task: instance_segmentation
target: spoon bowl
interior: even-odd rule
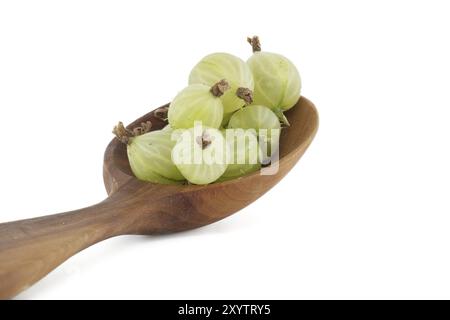
[[[39,280],[63,262],[78,252],[94,244],[111,237],[128,234],[140,234],[151,235],[177,232],[201,227],[218,221],[240,210],[260,197],[282,179],[298,161],[312,141],[318,128],[318,114],[313,104],[302,96],[296,105],[285,114],[292,125],[282,130],[280,141],[280,152],[277,171],[272,175],[261,175],[259,171],[236,179],[204,186],[190,185],[163,185],[140,181],[132,174],[127,157],[126,146],[116,139],[110,142],[105,152],[103,176],[108,198],[96,205],[71,212],[0,224],[0,298],[11,298]],[[165,124],[153,111],[127,126],[131,129],[146,121],[151,121],[153,130],[161,129]]]
[[[133,190],[128,196],[132,196],[135,192],[145,203],[151,198],[150,208],[143,209],[140,213],[134,231],[139,234],[171,233],[200,227],[220,220],[232,214],[246,206],[261,196],[283,178],[301,157],[311,142],[318,127],[318,114],[313,104],[307,99],[302,97],[295,106],[285,113],[292,126],[283,129],[280,138],[279,170],[273,175],[261,175],[259,171],[236,179],[204,186],[190,185],[164,185],[140,182],[134,176],[130,168],[125,145],[115,138],[106,149],[104,165],[104,180],[106,189],[109,195],[119,191],[125,185]],[[167,124],[154,114],[153,110],[128,126],[129,129],[139,126],[142,122],[151,121],[153,130],[159,130]]]

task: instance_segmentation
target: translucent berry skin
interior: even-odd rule
[[[254,104],[266,106],[274,110],[278,110],[285,111],[293,107],[297,102],[300,97],[301,89],[301,80],[299,72],[293,63],[285,57],[279,54],[267,52],[256,52],[248,59],[247,63],[250,68],[253,75],[255,84],[253,94]]]
[[[231,155],[227,157],[228,165],[227,169],[218,181],[225,181],[237,178],[259,170],[261,168],[261,164],[259,160],[260,152],[255,130],[243,130],[227,129],[221,131],[230,147]]]
[[[222,128],[226,128],[232,115],[234,114],[232,113],[224,113],[222,122],[221,126]]]
[[[219,128],[223,119],[223,106],[221,100],[210,92],[211,87],[203,84],[193,84],[182,90],[173,100],[170,105],[168,112],[168,120],[171,128],[178,129],[187,129],[193,127],[196,121],[200,121],[204,127]]]
[[[279,136],[281,127],[278,116],[270,109],[264,106],[258,105],[251,105],[240,110],[234,113],[229,122],[228,127],[229,128],[255,129],[258,135],[259,146],[262,151],[262,162],[266,163],[268,158],[278,149],[279,143]],[[271,138],[275,136],[275,140]],[[260,130],[265,129],[267,130]]]
[[[260,129],[280,129],[280,123],[278,118],[274,112],[270,109],[264,106],[260,105],[252,105],[244,108],[234,113],[230,119],[228,124],[228,128],[254,129],[258,131]]]
[[[203,185],[209,184],[217,180],[225,171],[227,167],[226,158],[227,150],[228,146],[223,136],[219,130],[212,128],[204,128],[203,133],[209,137],[213,137],[208,146],[202,146],[198,141],[198,135],[195,135],[195,128],[190,129],[185,131],[178,141],[172,152],[172,160],[185,178],[192,184]],[[176,159],[181,154],[188,155],[188,163]],[[199,155],[201,162],[197,163],[193,158],[195,154]],[[208,161],[208,159],[213,159],[216,157],[221,161]]]
[[[236,92],[239,87],[247,88],[253,91],[254,83],[252,73],[248,65],[241,59],[233,55],[226,53],[213,53],[203,58],[192,70],[189,77],[189,84],[199,83],[211,86],[218,82],[221,79],[226,79],[229,83],[231,87],[221,98],[224,108],[224,113],[230,113],[239,109],[245,105],[245,101],[236,96]]]
[[[170,184],[175,184],[180,183],[185,180],[183,176],[171,160],[171,152],[176,142],[171,139],[172,132],[159,130],[154,131],[135,137],[131,138],[130,142],[127,147],[127,151],[131,169],[136,177],[141,180],[155,183]]]

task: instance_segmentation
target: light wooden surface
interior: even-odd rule
[[[106,189],[109,195],[106,200],[94,206],[70,212],[30,219],[0,224],[0,298],[10,298],[32,285],[74,254],[98,242],[115,236],[129,234],[159,234],[177,232],[204,226],[222,219],[234,213],[259,198],[285,176],[301,157],[313,139],[318,128],[318,114],[313,104],[303,96],[294,108],[285,113],[292,126],[282,131],[279,170],[275,175],[263,176],[258,172],[230,181],[203,186],[186,185],[182,186],[173,186],[159,185],[138,181],[131,173],[127,159],[125,145],[116,140],[112,141],[106,149],[104,163],[104,180]],[[146,120],[152,121],[154,130],[160,128],[165,124],[150,112],[130,125],[131,128]]]

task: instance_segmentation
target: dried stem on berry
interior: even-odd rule
[[[207,148],[212,142],[211,137],[205,132],[203,132],[202,136],[198,136],[196,139],[196,142],[201,146],[203,150]]]
[[[240,98],[244,100],[246,105],[251,105],[249,104],[253,103],[253,91],[247,88],[241,87],[239,87],[236,92],[236,95]]]
[[[152,126],[152,123],[149,121],[145,122],[142,122],[140,126],[137,127],[132,130],[134,137],[136,137],[144,134],[149,132]]]
[[[224,79],[222,79],[211,87],[210,91],[214,96],[219,97],[223,95],[230,87],[229,83]]]
[[[258,36],[253,36],[252,38],[248,37],[247,40],[247,41],[252,47],[253,52],[260,52],[261,50],[261,46],[260,41]]]
[[[139,136],[144,134],[150,131],[152,125],[153,124],[149,121],[145,122],[142,122],[141,125],[137,127],[132,130],[127,129],[123,124],[124,123],[120,122],[115,126],[113,130],[113,134],[115,134],[118,140],[125,144],[129,144],[131,140],[131,138]]]

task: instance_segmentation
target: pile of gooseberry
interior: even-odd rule
[[[183,184],[187,183],[202,185],[234,179],[260,170],[261,166],[270,163],[271,156],[278,151],[279,133],[282,128],[290,124],[283,112],[293,107],[300,97],[301,83],[299,72],[293,63],[282,55],[262,51],[259,40],[257,36],[247,39],[253,50],[253,55],[245,62],[236,56],[226,53],[214,53],[206,56],[195,65],[189,76],[188,86],[179,92],[171,102],[168,109],[157,109],[154,114],[168,123],[163,129],[151,131],[151,122],[147,122],[132,130],[125,128],[121,122],[115,127],[113,132],[119,140],[127,145],[127,154],[132,172],[140,180],[163,184]]]

